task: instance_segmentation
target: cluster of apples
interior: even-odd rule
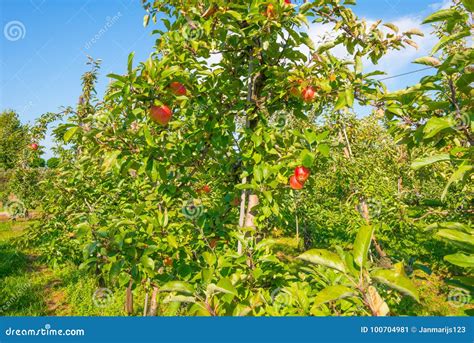
[[[299,166],[295,168],[294,173],[290,178],[289,181],[290,187],[295,190],[300,190],[303,188],[304,184],[309,177],[310,175],[310,169],[303,166]]]
[[[150,116],[152,120],[165,127],[171,119],[173,113],[171,109],[167,105],[163,104],[160,106],[152,105],[150,109]],[[187,94],[187,89],[182,83],[175,81],[176,82],[171,82],[170,86],[169,86],[171,90],[175,95],[179,96],[183,96]]]

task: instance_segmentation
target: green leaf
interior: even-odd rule
[[[358,232],[354,243],[353,252],[354,260],[357,265],[362,268],[365,264],[371,241],[374,229],[372,225],[367,225],[369,226],[364,226],[360,228]]]
[[[460,181],[464,179],[465,175],[473,169],[473,165],[462,165],[452,174],[445,187],[442,194],[441,198],[443,201],[445,197],[449,188],[452,183]]]
[[[418,58],[413,61],[413,63],[421,64],[435,67],[439,66],[441,63],[437,58],[429,56],[424,57]]]
[[[194,293],[194,287],[190,284],[185,282],[179,281],[171,281],[163,285],[160,289],[160,291],[165,292],[176,292],[190,295]]]
[[[403,274],[396,270],[383,269],[379,269],[371,272],[372,277],[379,282],[399,291],[404,294],[410,296],[419,302],[419,297],[418,292],[415,286],[410,279]]]
[[[329,157],[330,153],[330,149],[329,145],[325,144],[319,144],[317,147],[318,151],[325,157]]]
[[[340,285],[332,285],[334,286],[329,286],[320,291],[316,296],[314,302],[314,307],[317,307],[325,303],[348,297],[355,295],[354,290],[348,287]]]
[[[389,28],[396,33],[400,32],[399,31],[398,27],[392,23],[384,23],[383,25]]]
[[[324,266],[335,269],[340,271],[345,272],[346,268],[344,263],[340,257],[336,254],[325,249],[312,249],[300,255],[296,258],[315,264],[324,265]]]
[[[468,255],[461,253],[455,253],[457,254],[453,254],[445,256],[444,255],[444,260],[452,264],[465,268],[473,268],[474,266],[474,255],[470,254]]]
[[[181,295],[171,295],[172,294],[169,295],[163,299],[163,301],[165,304],[173,302],[184,303],[195,303],[196,301],[194,297],[185,296]]]
[[[436,155],[417,159],[411,164],[411,168],[415,170],[417,170],[425,166],[427,166],[437,162],[446,161],[450,160],[450,155],[448,154],[438,154],[440,155]]]
[[[440,117],[433,117],[427,121],[423,130],[425,140],[426,139],[431,138],[443,130],[454,127],[456,124],[452,118],[450,117],[438,118]]]
[[[433,54],[447,45],[463,38],[468,37],[472,34],[470,32],[469,30],[465,30],[449,36],[447,36],[443,37],[433,48],[431,52],[431,54]]]
[[[345,91],[338,93],[338,98],[335,105],[334,109],[335,111],[339,110],[343,108],[347,105],[346,94],[346,92]]]
[[[78,130],[80,128],[77,126],[75,126],[66,131],[66,133],[64,135],[64,141],[67,143],[74,135]]]
[[[115,164],[117,160],[117,157],[120,155],[121,151],[117,150],[113,150],[115,151],[108,152],[105,157],[102,165],[103,171],[106,172],[112,168]]]
[[[474,247],[474,236],[471,234],[466,233],[455,230],[447,229],[443,229],[438,231],[435,235],[439,238],[447,240],[453,243],[457,243],[459,245],[467,247]]]
[[[142,256],[142,258],[140,260],[141,263],[146,269],[153,270],[155,269],[155,263],[153,259],[147,256]]]
[[[474,0],[462,0],[462,2],[465,8],[470,12],[474,12]]]
[[[305,149],[301,152],[300,157],[301,162],[304,166],[308,168],[312,167],[312,166],[314,162],[314,154],[309,151]]]
[[[148,26],[150,18],[150,15],[148,14],[146,14],[143,19],[143,26],[146,27]]]
[[[128,72],[131,73],[132,73],[133,67],[133,62],[134,54],[136,53],[132,52],[131,52],[128,57]]]
[[[426,17],[422,23],[423,24],[431,23],[445,20],[453,18],[453,19],[458,18],[461,16],[459,12],[457,10],[453,9],[442,9]]]

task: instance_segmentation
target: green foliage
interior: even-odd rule
[[[17,113],[10,111],[4,111],[0,113],[0,169],[9,169],[13,168],[19,159],[23,151],[27,148],[28,140],[28,128],[20,122]]]

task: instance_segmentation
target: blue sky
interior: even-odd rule
[[[144,11],[139,0],[0,0],[0,110],[12,109],[18,112],[22,121],[31,123],[44,112],[57,112],[61,106],[75,105],[81,90],[80,77],[88,69],[85,64],[87,55],[103,61],[98,88],[99,96],[104,92],[108,81],[105,75],[111,72],[124,74],[129,51],[135,51],[135,61],[144,61],[153,50],[155,38],[151,35],[152,27],[146,29],[142,26]],[[429,34],[430,26],[420,26],[421,19],[434,10],[446,5],[446,0],[358,0],[353,9],[357,15],[371,21],[379,18],[397,24],[403,29],[414,27],[421,28],[427,36],[416,40],[420,46],[418,51],[409,47],[406,51],[392,53],[382,60],[376,68],[387,72],[389,76],[420,69],[419,65],[410,64],[413,59],[426,55],[435,42],[435,38]],[[389,89],[399,89],[416,82],[425,73],[419,73],[386,81]],[[310,34],[318,35],[321,27],[315,26],[310,30]],[[44,144],[48,150],[46,157],[50,156],[49,149],[51,143],[48,139]]]

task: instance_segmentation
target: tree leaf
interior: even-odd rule
[[[155,268],[155,263],[153,259],[147,256],[142,256],[142,258],[140,260],[141,264],[147,269],[154,270]]]
[[[473,268],[474,266],[474,255],[470,254],[468,255],[461,253],[455,253],[457,254],[453,254],[444,256],[444,260],[452,264],[465,268]]]
[[[344,263],[340,257],[336,254],[329,251],[325,249],[312,249],[300,255],[296,258],[315,264],[324,265],[324,266],[345,272],[346,268]]]
[[[453,18],[453,19],[458,18],[461,16],[459,12],[457,10],[453,9],[443,9],[433,13],[424,19],[422,23],[423,24],[431,23],[445,20]]]
[[[471,35],[470,30],[465,30],[449,36],[447,36],[443,37],[433,48],[431,52],[431,54],[433,54],[447,45],[456,41],[463,38],[468,37]]]
[[[441,198],[443,201],[445,197],[449,188],[452,183],[460,181],[465,177],[466,173],[470,172],[473,168],[473,166],[471,165],[462,165],[452,174],[445,187],[442,194]]]
[[[176,292],[186,294],[193,294],[194,292],[194,287],[190,284],[185,282],[179,281],[171,281],[163,285],[160,289],[160,291],[165,292]]]
[[[406,295],[410,296],[419,302],[419,297],[417,289],[409,278],[401,274],[395,270],[383,269],[379,269],[371,272],[371,276],[377,281],[397,290]]]
[[[172,294],[169,295],[163,299],[164,304],[173,302],[186,303],[195,303],[196,301],[194,297],[179,295],[170,295]]]
[[[365,264],[373,233],[374,229],[370,224],[366,226],[362,226],[359,230],[356,237],[354,244],[353,251],[354,260],[357,265],[362,268]]]
[[[341,285],[333,285],[325,288],[318,293],[315,298],[313,307],[318,307],[323,304],[328,302],[333,301],[344,298],[354,296],[355,294],[354,290],[348,287]]]
[[[415,170],[417,170],[425,166],[430,165],[437,162],[446,161],[450,160],[450,155],[448,154],[438,154],[440,155],[436,155],[417,159],[411,164],[411,168]]]
[[[77,126],[75,126],[66,131],[66,133],[64,135],[64,140],[66,143],[70,141],[70,140],[78,130],[80,128]]]
[[[440,65],[441,63],[437,58],[429,56],[424,56],[426,57],[423,57],[415,59],[413,63],[421,64],[435,67]]]
[[[438,231],[435,235],[439,238],[444,239],[461,246],[463,247],[470,248],[474,247],[474,236],[471,234],[466,233],[455,230],[447,229],[443,229]]]
[[[445,117],[441,118],[437,117],[433,117],[427,121],[423,130],[425,140],[426,139],[431,138],[443,130],[454,127],[456,125],[455,124],[454,120],[450,117]]]
[[[372,310],[376,316],[385,316],[390,312],[389,308],[387,304],[380,295],[375,287],[371,286],[369,286],[367,290],[367,297],[370,303],[370,306]]]

